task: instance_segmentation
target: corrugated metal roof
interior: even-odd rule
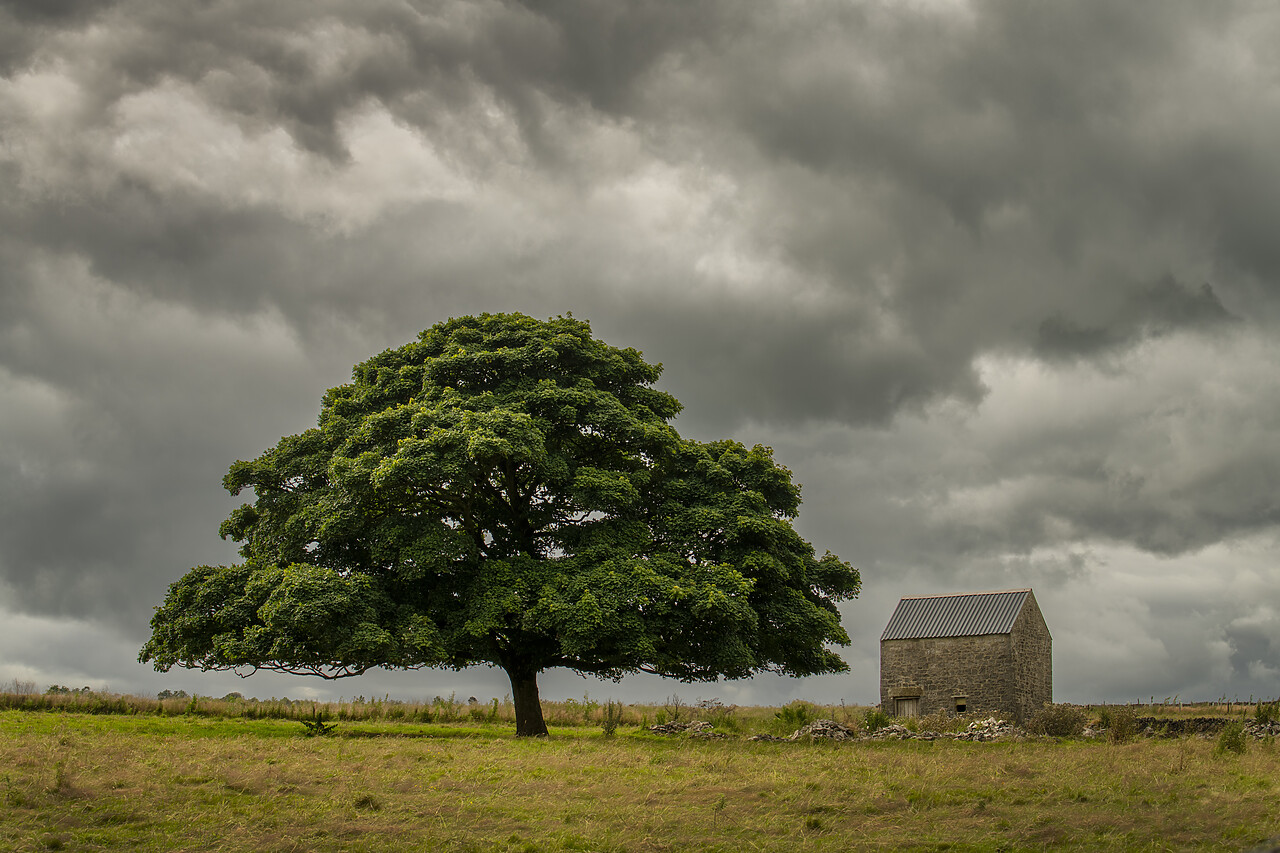
[[[1010,591],[904,598],[900,601],[882,636],[881,640],[913,639],[998,634],[1009,633],[1031,590],[1023,589]]]

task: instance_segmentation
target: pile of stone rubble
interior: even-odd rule
[[[752,741],[783,742],[793,742],[804,739],[854,740],[860,737],[859,732],[830,719],[818,719],[798,729],[790,737],[785,737],[766,734],[754,735],[748,739]]]
[[[1246,720],[1244,727],[1246,734],[1256,739],[1262,739],[1268,737],[1275,737],[1280,736],[1280,720],[1265,721],[1261,721],[1254,719]]]
[[[987,719],[973,722],[962,732],[912,731],[900,724],[891,724],[865,736],[871,739],[882,740],[905,740],[909,739],[929,741],[941,739],[972,741],[991,741],[1021,736],[1022,732],[1006,721],[992,717]]]
[[[650,726],[648,730],[656,734],[671,735],[685,734],[690,735],[706,735],[712,733],[713,725],[708,722],[696,720],[686,722],[674,721]]]
[[[728,734],[707,729],[702,731],[692,732],[687,736],[691,738],[707,740],[716,739],[727,739],[731,737]]]
[[[952,735],[956,740],[986,741],[1012,737],[1020,734],[1012,723],[994,718],[971,723],[964,732]]]
[[[748,740],[771,742],[793,742],[803,740],[916,740],[929,741],[943,739],[970,741],[989,741],[1019,739],[1027,735],[1008,721],[992,717],[973,722],[962,732],[913,731],[898,723],[887,725],[873,732],[859,731],[829,719],[819,719],[805,725],[788,737],[765,734],[754,735]],[[713,730],[713,724],[703,721],[694,720],[686,722],[670,722],[647,727],[650,732],[666,735],[682,735],[701,739],[724,738],[729,736]],[[1280,721],[1261,722],[1251,718],[1245,722],[1245,733],[1255,739],[1280,736]],[[1085,729],[1084,737],[1098,736],[1103,732]]]
[[[894,723],[882,727],[872,732],[866,733],[864,737],[874,740],[896,740],[915,739],[920,734],[927,734],[931,740],[937,734],[932,732],[922,733],[913,732],[902,724]]]
[[[789,738],[770,735],[756,735],[749,739],[755,741],[792,742],[804,739],[857,740],[927,740],[948,739],[974,741],[986,741],[1009,738],[1021,735],[1020,731],[1007,721],[991,718],[970,724],[965,731],[957,733],[943,733],[928,731],[914,732],[900,724],[891,724],[870,733],[857,731],[832,720],[824,719],[817,720],[797,730]]]
[[[812,739],[847,740],[859,738],[857,732],[833,720],[827,719],[819,719],[807,724],[794,732],[787,740],[795,741],[807,738]]]

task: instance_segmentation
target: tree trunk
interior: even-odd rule
[[[536,670],[520,668],[506,668],[512,687],[512,694],[516,718],[516,737],[546,736],[548,733],[541,709]]]

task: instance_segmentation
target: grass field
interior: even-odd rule
[[[1270,741],[1253,742],[1244,755],[1217,754],[1211,739],[1142,739],[1121,745],[1098,741],[775,743],[658,738],[630,727],[608,740],[594,727],[555,728],[550,740],[516,740],[507,724],[465,723],[349,722],[327,737],[306,737],[298,721],[236,717],[97,714],[0,710],[0,764],[5,798],[0,806],[0,850],[66,850],[213,851],[642,850],[1239,850],[1280,833],[1280,753]]]

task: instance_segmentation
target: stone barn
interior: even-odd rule
[[[1031,589],[905,598],[901,599],[881,637],[880,708],[894,716],[915,716],[943,710],[990,712],[1022,722],[1052,699],[1051,637]]]

